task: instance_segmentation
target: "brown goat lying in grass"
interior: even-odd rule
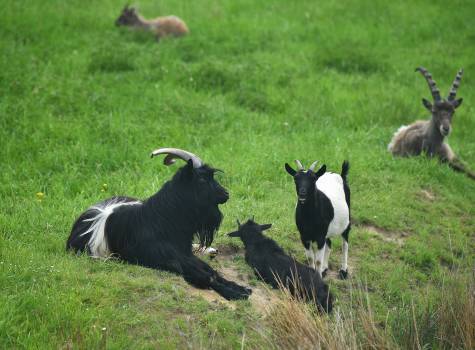
[[[118,26],[128,26],[140,30],[149,31],[155,34],[157,41],[164,37],[170,36],[179,37],[188,34],[189,30],[185,22],[176,16],[172,16],[158,17],[154,19],[148,20],[142,17],[135,8],[131,7],[129,8],[126,4],[121,14],[115,23]]]
[[[420,67],[415,70],[422,73],[428,84],[432,94],[434,102],[433,104],[424,98],[422,100],[423,104],[432,114],[431,119],[427,120],[420,120],[413,123],[408,126],[401,126],[394,135],[387,149],[394,155],[407,157],[418,155],[424,153],[431,157],[437,156],[441,162],[447,162],[454,170],[466,173],[470,178],[475,179],[475,174],[466,168],[458,159],[448,144],[444,140],[449,134],[451,130],[451,121],[456,109],[461,105],[463,98],[456,99],[456,93],[461,81],[463,70],[459,69],[447,99],[441,98],[440,93],[432,76],[425,68]]]

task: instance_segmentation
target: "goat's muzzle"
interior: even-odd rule
[[[448,136],[449,135],[451,130],[450,126],[445,126],[441,125],[440,127],[440,131],[441,135],[446,136]]]
[[[217,197],[217,204],[222,204],[226,203],[229,199],[229,193],[225,190],[221,192],[220,192]]]

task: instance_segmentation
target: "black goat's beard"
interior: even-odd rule
[[[214,239],[214,235],[219,228],[222,221],[223,216],[219,209],[217,205],[206,213],[202,220],[202,223],[196,234],[199,240],[201,247],[209,247],[212,243]]]

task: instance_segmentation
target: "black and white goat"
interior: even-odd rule
[[[259,225],[251,219],[241,225],[238,220],[238,230],[228,234],[229,237],[240,237],[246,247],[245,260],[254,270],[256,276],[275,288],[283,286],[289,290],[291,294],[302,300],[315,302],[319,310],[331,312],[332,308],[332,297],[327,286],[321,278],[320,274],[313,269],[300,263],[293,258],[287,255],[281,247],[273,240],[264,236],[262,232],[270,228],[271,224]]]
[[[326,274],[331,247],[331,238],[340,235],[344,238],[342,248],[343,252],[341,266],[339,273],[340,278],[346,279],[348,274],[348,237],[351,225],[350,220],[350,191],[347,181],[347,176],[349,169],[348,161],[343,161],[341,174],[326,172],[326,165],[322,166],[318,171],[314,172],[317,161],[312,164],[306,171],[300,161],[296,160],[298,171],[294,170],[287,162],[284,169],[294,178],[298,198],[295,215],[296,224],[300,233],[301,240],[305,248],[307,257],[311,260],[312,265],[322,276]]]
[[[199,288],[211,288],[227,299],[247,299],[251,290],[224,279],[208,265],[192,254],[192,238],[197,235],[202,246],[208,246],[212,243],[215,232],[219,227],[223,217],[217,205],[227,202],[229,196],[227,190],[214,179],[214,174],[217,170],[205,164],[195,155],[189,152],[172,148],[163,148],[153,152],[152,157],[166,153],[164,165],[174,164],[177,158],[185,160],[187,164],[178,170],[171,180],[167,181],[157,193],[143,201],[128,197],[114,197],[96,204],[81,214],[72,227],[72,231],[66,245],[66,249],[78,252],[87,252],[90,256],[103,258],[115,256],[130,263],[173,272],[183,276],[186,281]]]

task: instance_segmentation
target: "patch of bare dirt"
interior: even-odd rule
[[[422,199],[430,202],[434,202],[436,198],[436,196],[434,192],[429,189],[423,189],[418,192],[418,197]]]
[[[383,241],[388,242],[395,243],[400,246],[403,246],[405,239],[410,235],[406,232],[398,231],[392,231],[378,226],[372,223],[367,221],[363,221],[355,224],[355,226],[366,231],[371,233],[381,238]]]

